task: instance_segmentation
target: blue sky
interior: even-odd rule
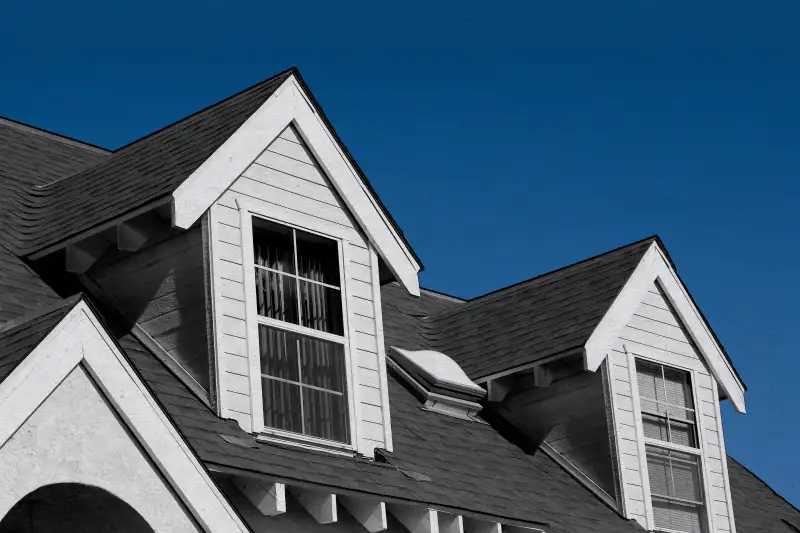
[[[795,31],[800,9],[797,2],[620,2],[613,7],[597,2],[452,2],[354,3],[138,2],[123,9],[115,2],[18,2],[1,4],[0,114],[113,149],[292,65],[299,65],[309,85],[425,263],[423,285],[463,297],[475,296],[658,232],[662,236],[683,278],[736,363],[749,388],[747,416],[724,409],[727,450],[796,505],[800,505],[799,402],[795,390],[799,370],[797,332],[798,204],[800,195],[800,42]]]

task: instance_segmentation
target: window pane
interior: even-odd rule
[[[703,507],[686,505],[670,502],[653,500],[654,519],[656,527],[691,533],[703,533],[702,520]]]
[[[692,455],[659,448],[647,445],[646,452],[651,494],[657,496],[679,499],[692,502],[702,502],[702,495],[699,459]]]
[[[689,374],[686,372],[666,367],[664,367],[664,372],[666,395],[667,402],[673,405],[681,406],[689,408],[693,408]]]
[[[646,449],[647,462],[650,485],[650,491],[652,495],[663,496],[668,497],[673,496],[670,470],[668,457],[665,451],[648,446]]]
[[[299,336],[291,333],[260,325],[259,330],[259,340],[261,367],[261,374],[298,382],[299,380],[298,341],[301,340]]]
[[[338,253],[338,246],[336,241],[297,230],[296,232],[298,261],[299,265],[299,276],[339,287],[340,283]]]
[[[300,385],[291,384],[262,377],[262,388],[264,419],[264,426],[298,433],[302,433],[302,415]]]
[[[343,346],[338,344],[311,338],[305,336],[302,340],[302,354],[301,358],[302,372],[302,383],[342,393],[346,392],[345,362]]]
[[[342,303],[340,290],[300,280],[302,312],[302,325],[313,329],[339,335],[343,335]]]
[[[637,380],[640,397],[657,400],[662,403],[665,399],[663,381],[661,374],[661,366],[636,359]]]
[[[338,395],[304,387],[302,391],[303,396],[304,418],[306,433],[315,437],[342,442],[349,442],[349,432],[346,400],[344,395]]]
[[[257,268],[255,270],[257,308],[259,315],[295,324],[299,324],[298,313],[298,306],[296,284],[296,278]]]
[[[255,263],[258,265],[289,273],[295,274],[293,243],[292,233],[291,229],[265,220],[257,217],[252,218],[254,253]]]
[[[695,448],[698,447],[695,436],[695,430],[694,425],[675,420],[670,417],[670,441],[673,443]]]
[[[670,451],[670,458],[675,496],[681,499],[700,502],[702,499],[701,481],[700,471],[699,458],[695,456],[678,452]]]
[[[642,417],[643,427],[643,432],[645,437],[666,441],[668,440],[667,426],[667,422],[665,418],[649,415],[643,413]]]

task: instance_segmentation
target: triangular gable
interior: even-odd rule
[[[667,258],[664,251],[655,240],[642,258],[620,293],[593,332],[585,346],[585,363],[587,370],[596,371],[605,359],[619,335],[631,319],[636,309],[654,284],[659,288],[700,353],[717,381],[738,411],[745,413],[744,393],[746,389],[728,357]]]
[[[173,222],[175,226],[186,229],[196,222],[231,185],[290,124],[295,128],[349,210],[396,278],[414,295],[419,295],[418,271],[422,268],[377,198],[362,179],[343,147],[312,104],[312,98],[296,75],[291,75],[256,112],[173,192]]]
[[[35,348],[14,369],[0,384],[0,449],[78,366],[84,368],[102,392],[105,398],[194,517],[206,531],[247,532],[247,528],[219,490],[214,482],[112,339],[108,335],[86,302],[80,300]]]

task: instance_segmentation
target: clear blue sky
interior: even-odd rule
[[[655,233],[661,234],[682,275],[749,386],[747,416],[724,410],[727,450],[796,505],[800,505],[798,311],[800,128],[800,2],[620,2],[612,9],[602,2],[474,2],[470,1],[321,3],[309,2],[128,2],[4,2],[0,7],[0,114],[108,147],[119,146],[295,64],[426,264],[423,285],[464,297],[474,296]]]

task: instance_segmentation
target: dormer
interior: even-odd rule
[[[376,447],[392,449],[381,313],[380,280],[397,279],[411,294],[418,294],[418,264],[353,162],[297,77],[292,76],[174,192],[174,226],[189,228],[202,218],[207,238],[215,361],[215,389],[221,417],[236,419],[244,429],[266,440],[369,456]]]
[[[658,238],[651,238],[467,302],[423,321],[430,348],[446,352],[464,369],[471,380],[487,388],[486,410],[523,434],[529,449],[550,455],[623,516],[638,521],[646,530],[676,532],[718,532],[735,531],[719,402],[728,399],[738,411],[744,412],[744,387],[731,362],[686,289]]]
[[[374,448],[392,449],[380,292],[381,284],[396,280],[410,294],[419,295],[418,273],[422,266],[295,69],[291,69],[117,151],[103,163],[67,180],[45,185],[19,204],[18,218],[49,223],[18,225],[34,229],[18,235],[18,251],[51,279],[69,272],[74,278],[64,279],[65,293],[75,281],[131,321],[138,337],[224,418],[232,419],[259,439],[346,455],[374,456]],[[74,205],[85,205],[82,217],[69,217]],[[58,225],[63,231],[56,241],[50,231]]]

